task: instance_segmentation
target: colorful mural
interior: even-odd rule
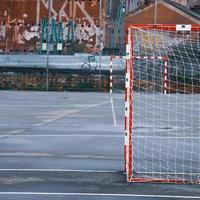
[[[1,51],[7,52],[14,51],[36,51],[40,46],[41,26],[41,22],[42,18],[48,18],[48,0],[1,0],[0,15],[0,47]],[[99,1],[95,0],[76,0],[78,1],[72,0],[51,0],[50,6],[51,14],[51,18],[54,18],[56,22],[62,22],[64,46],[65,47],[69,38],[69,27],[68,25],[69,21],[73,21],[75,25],[74,32],[75,39],[79,45],[83,44],[88,51],[96,51],[100,46],[100,39],[99,16]]]

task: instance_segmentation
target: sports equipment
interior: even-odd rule
[[[126,64],[125,114],[125,143],[124,147],[125,157],[125,166],[128,182],[156,182],[179,183],[200,183],[200,25],[131,25],[128,29]]]
[[[124,57],[122,56],[110,56],[110,66],[109,64],[110,70],[110,92],[112,95],[113,91],[117,91],[121,90],[122,91],[124,87]]]

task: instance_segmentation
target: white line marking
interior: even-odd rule
[[[17,134],[22,132],[26,130],[24,129],[17,129],[19,130],[14,130],[10,131],[10,134]]]
[[[122,158],[120,157],[114,157],[101,155],[95,156],[97,155],[59,155],[55,154],[39,153],[35,153],[19,152],[3,152],[5,153],[0,153],[0,157],[30,157],[45,158],[43,157],[50,158],[55,158],[53,157],[60,158],[77,159],[95,159],[112,160],[122,160]]]
[[[41,123],[32,125],[34,127],[40,127],[48,124],[52,122],[54,122],[58,120],[62,119],[71,115],[73,115],[84,111],[87,110],[100,106],[107,104],[108,104],[110,103],[106,101],[104,102],[103,102],[99,104],[92,104],[91,106],[87,107],[82,110],[76,110],[72,113],[68,113],[64,115],[60,116],[56,118],[54,118],[50,120],[49,120],[46,122]],[[0,139],[5,139],[2,137],[10,137],[14,135],[0,135]],[[0,106],[2,106],[1,104]]]
[[[69,106],[61,105],[54,105],[48,104],[50,105],[47,104],[43,105],[39,105],[27,104],[23,105],[17,104],[0,104],[0,107],[37,107],[35,108],[43,107],[41,108],[45,107],[46,109],[46,107],[53,108],[69,108]]]
[[[107,170],[79,170],[63,169],[0,169],[0,171],[17,172],[17,171],[21,172],[25,171],[23,172],[74,172],[89,173],[119,173],[119,171]]]
[[[10,137],[8,138],[17,137],[103,137],[108,138],[106,137],[115,138],[124,138],[124,136],[122,135],[93,135],[95,134],[89,135],[84,135],[84,134],[82,135],[78,134],[80,135],[75,134],[77,135],[48,135],[50,134],[44,135],[30,135],[32,134],[28,135],[24,134],[23,136],[23,134],[13,135],[6,134],[4,135],[0,135],[0,139],[4,137]],[[198,136],[193,137],[187,136],[189,137],[181,136],[162,136],[164,137],[160,136],[135,136],[132,138],[147,139],[200,139]]]
[[[111,97],[111,105],[113,118],[113,122],[115,127],[117,126],[116,116],[114,108],[113,99],[113,97]]]
[[[189,175],[187,174],[189,173],[185,173],[173,172],[150,172],[136,171],[136,173],[141,174],[156,174],[163,175],[161,174],[174,175]],[[200,175],[200,173],[194,173],[190,172],[189,174],[191,175]]]
[[[43,122],[36,125],[35,123],[34,126],[35,127],[39,127],[50,123],[53,122],[57,121],[66,117],[70,115],[72,115],[80,112],[82,110],[63,110],[63,111],[55,113],[54,112],[52,116],[52,112],[46,113],[46,117],[49,116],[51,117],[48,119],[44,119],[42,120]],[[40,115],[39,117],[41,117]]]
[[[43,125],[43,123],[39,123],[31,125],[34,127],[38,127]]]
[[[37,192],[0,192],[0,195],[35,195],[40,196],[38,195],[51,196],[103,196],[120,197],[135,197],[152,198],[170,198],[187,199],[200,199],[200,196],[185,196],[167,195],[151,195],[133,194],[115,194],[97,193],[55,193]]]
[[[0,140],[2,136],[3,137],[11,137],[9,138],[16,137],[108,137],[119,138],[123,138],[123,135],[0,135]]]

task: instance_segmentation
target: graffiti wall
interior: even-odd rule
[[[42,30],[41,26],[41,22],[42,18],[48,19],[48,0],[1,0],[0,13],[0,52],[12,52],[23,51],[28,52],[33,51],[33,52],[37,51],[40,47],[40,39]],[[74,25],[73,33],[75,39],[78,44],[83,45],[87,51],[95,51],[99,48],[100,44],[99,11],[99,0],[50,0],[50,11],[51,19],[53,19],[57,22],[62,22],[62,28],[63,48],[67,48],[67,43],[70,38],[68,21],[73,21]]]
[[[146,0],[127,0],[126,3],[126,11],[127,13],[131,12],[144,5],[148,2],[148,0],[144,1]]]

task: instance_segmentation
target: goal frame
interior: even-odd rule
[[[144,25],[142,24],[130,24],[127,29],[128,35],[126,39],[126,50],[125,83],[125,109],[124,132],[124,166],[127,177],[127,182],[144,182],[167,183],[177,183],[181,184],[186,183],[190,183],[190,181],[183,179],[179,180],[173,179],[148,178],[140,178],[134,177],[133,169],[133,150],[132,146],[133,134],[133,114],[134,110],[133,103],[133,82],[134,74],[133,67],[135,59],[152,59],[154,60],[159,59],[163,60],[164,64],[163,81],[163,93],[167,95],[168,87],[168,83],[167,79],[168,73],[168,66],[169,62],[167,57],[138,57],[134,56],[133,48],[134,42],[133,34],[131,34],[132,30],[150,30],[175,31],[173,32],[179,31],[200,32],[200,25],[191,25],[161,24],[157,25],[151,24]],[[196,183],[200,184],[200,180]]]
[[[110,76],[109,74],[110,87],[110,91],[109,91],[111,95],[113,92],[113,60],[118,59],[124,60],[123,59],[125,58],[122,56],[110,56],[109,67]]]

